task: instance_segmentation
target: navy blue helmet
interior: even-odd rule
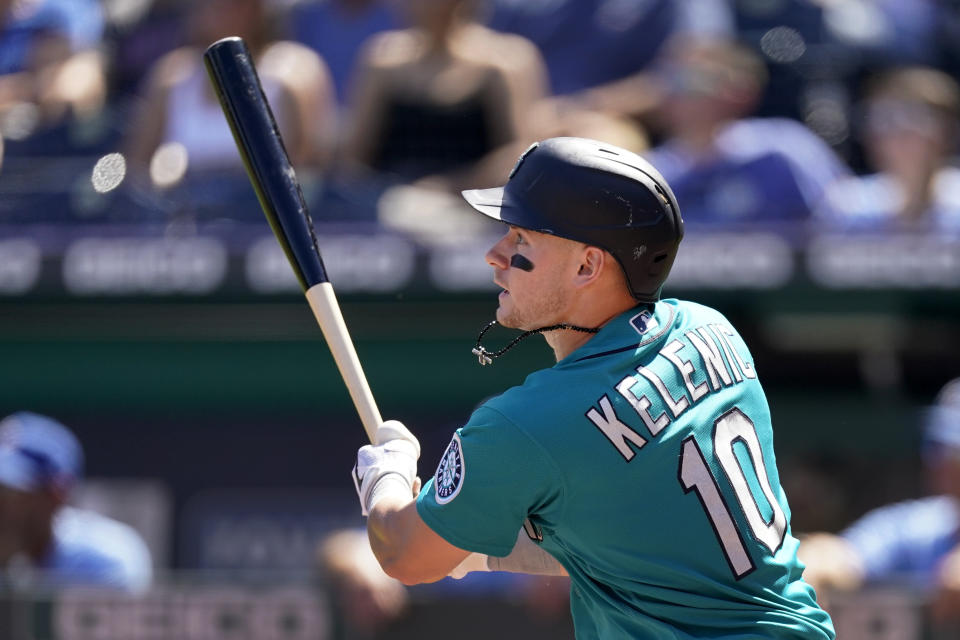
[[[463,191],[463,196],[476,209],[487,216],[521,228],[559,236],[601,248],[613,255],[622,268],[633,297],[642,302],[655,302],[670,271],[683,235],[683,222],[675,196],[660,173],[648,162],[635,153],[604,143],[583,138],[559,137],[535,143],[521,156],[503,187]]]

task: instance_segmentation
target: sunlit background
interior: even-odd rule
[[[960,3],[907,0],[0,0],[0,417],[24,409],[54,417],[76,432],[87,466],[71,501],[131,525],[147,543],[154,568],[152,586],[136,593],[54,589],[10,565],[0,601],[0,638],[32,640],[424,638],[573,637],[563,581],[492,578],[404,589],[382,578],[350,536],[362,523],[348,474],[364,431],[287,262],[264,219],[200,60],[203,48],[222,36],[241,35],[250,46],[316,227],[321,251],[382,414],[405,421],[424,444],[420,473],[429,476],[450,436],[477,404],[552,362],[539,339],[528,340],[491,367],[480,368],[469,350],[495,309],[495,288],[482,254],[501,229],[468,210],[458,190],[502,184],[517,155],[534,140],[557,135],[592,136],[648,155],[675,189],[688,230],[665,293],[719,308],[746,337],[772,408],[780,474],[792,508],[794,533],[839,532],[872,507],[927,494],[920,453],[927,411],[941,387],[960,374],[960,170],[955,166],[960,109]],[[841,638],[953,638],[957,622],[930,615],[931,584],[841,593],[829,602]]]

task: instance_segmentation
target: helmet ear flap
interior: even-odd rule
[[[676,254],[665,251],[654,256],[650,262],[648,270],[648,278],[651,280],[658,280],[662,283],[666,278],[666,274],[670,271]],[[659,299],[659,287],[656,295]]]

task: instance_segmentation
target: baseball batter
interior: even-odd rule
[[[407,583],[427,582],[477,569],[570,575],[572,613],[578,638],[835,638],[829,615],[817,605],[813,589],[803,581],[787,501],[778,478],[769,408],[746,344],[719,312],[690,302],[659,298],[683,234],[683,223],[673,194],[656,169],[632,152],[586,139],[554,138],[535,145],[520,158],[505,187],[463,193],[474,209],[508,224],[506,233],[485,255],[501,291],[496,319],[502,325],[544,335],[558,362],[480,406],[453,437],[434,475],[416,496],[419,443],[402,424],[390,420],[378,429],[377,442],[360,450],[354,476],[373,549],[386,572]],[[483,364],[498,356],[478,344],[476,352]]]

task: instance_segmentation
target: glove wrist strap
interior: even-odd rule
[[[370,489],[364,515],[369,515],[369,513],[379,501],[389,496],[395,496],[402,499],[404,498],[409,499],[412,495],[412,486],[402,474],[394,472],[390,472],[385,474],[375,481],[374,486]]]

